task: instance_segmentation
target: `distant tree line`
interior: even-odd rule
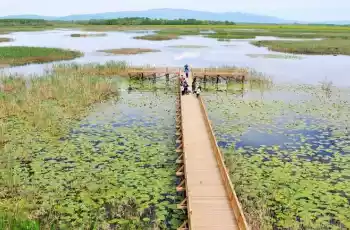
[[[234,22],[226,21],[215,21],[207,20],[185,19],[176,19],[172,20],[164,19],[153,19],[145,17],[124,17],[126,18],[108,19],[103,19],[83,21],[77,21],[76,23],[80,24],[99,25],[235,25],[235,23]]]
[[[50,25],[50,22],[47,21],[43,19],[0,19],[0,25],[3,26],[13,26],[28,25],[32,26],[45,25]]]

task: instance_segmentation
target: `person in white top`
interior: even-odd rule
[[[199,97],[201,90],[201,86],[198,86],[196,92],[197,99]]]

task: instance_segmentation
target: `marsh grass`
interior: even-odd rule
[[[252,39],[256,37],[255,35],[251,34],[234,34],[230,33],[218,32],[214,34],[210,34],[204,36],[206,37],[211,38],[213,38],[224,40],[237,39]]]
[[[0,47],[0,65],[6,65],[13,66],[29,64],[34,63],[42,63],[55,61],[62,60],[70,60],[79,57],[83,55],[81,52],[54,48],[34,47],[14,46],[10,46],[6,47]]]
[[[58,145],[59,138],[67,134],[72,125],[86,114],[92,105],[118,96],[117,84],[109,78],[92,75],[85,75],[77,71],[70,74],[51,74],[38,78],[26,79],[16,76],[1,76],[0,81],[0,164],[2,170],[0,176],[0,196],[1,200],[0,225],[3,229],[38,229],[38,223],[25,219],[32,219],[39,220],[41,224],[41,229],[56,223],[57,217],[53,209],[48,207],[48,203],[41,207],[34,205],[37,199],[32,196],[38,196],[38,193],[34,194],[30,186],[25,188],[24,174],[32,175],[39,168],[35,168],[34,153],[46,145]],[[26,202],[34,202],[29,204]]]
[[[201,30],[199,29],[188,29],[184,28],[182,29],[165,29],[157,31],[157,34],[162,35],[172,35],[176,36],[191,35],[197,35],[201,34]]]
[[[11,42],[14,40],[11,38],[6,38],[0,37],[0,43],[3,42]]]
[[[105,33],[92,33],[80,34],[74,33],[76,34],[71,34],[70,37],[104,37],[108,35]]]
[[[159,52],[161,51],[156,49],[140,48],[121,48],[119,49],[113,49],[103,50],[99,50],[99,52],[103,52],[112,54],[121,55],[133,55],[146,53],[155,52]]]
[[[138,36],[134,37],[134,39],[146,40],[155,41],[161,41],[170,40],[179,39],[179,37],[178,35],[170,34],[154,34],[150,35]]]
[[[279,54],[246,54],[246,56],[248,56],[252,58],[265,58],[282,59],[299,59],[297,60],[303,59],[303,57],[295,55]]]
[[[327,40],[311,41],[254,41],[250,43],[254,45],[260,47],[266,47],[270,50],[280,52],[299,54],[327,55],[350,55],[350,45],[349,41],[345,40],[325,39]]]
[[[76,63],[62,64],[57,64],[53,65],[52,70],[54,73],[58,74],[62,74],[79,73],[85,75],[109,76],[115,76],[121,74],[119,73],[124,73],[131,68],[127,63],[122,61],[120,62],[112,61],[110,61],[104,64],[87,64],[81,65]]]

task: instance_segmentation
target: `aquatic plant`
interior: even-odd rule
[[[119,49],[113,49],[103,50],[99,50],[99,52],[103,52],[112,54],[127,55],[131,55],[147,53],[154,52],[159,52],[161,51],[156,49],[140,48],[121,48]]]
[[[176,208],[177,198],[175,188],[175,165],[176,155],[173,150],[175,145],[175,94],[165,94],[160,97],[157,92],[151,93],[146,92],[126,94],[117,98],[117,82],[113,78],[80,72],[80,67],[71,65],[76,71],[53,72],[46,76],[29,80],[16,77],[6,77],[1,80],[3,87],[0,96],[0,198],[0,226],[12,229],[18,226],[34,229],[116,228],[121,229],[174,229],[179,226],[184,214]],[[112,98],[116,98],[99,106],[82,121],[78,121],[90,111],[89,106]],[[124,63],[113,62],[113,66],[125,67]],[[109,68],[101,65],[100,68]]]
[[[23,65],[33,63],[42,63],[55,61],[62,60],[70,60],[79,57],[83,55],[81,52],[54,48],[34,47],[10,46],[0,47],[0,65],[11,65],[9,66]]]
[[[349,165],[350,161],[349,148],[350,143],[348,127],[350,119],[350,101],[348,97],[349,89],[337,89],[328,83],[327,87],[299,85],[275,86],[264,92],[254,89],[241,98],[217,94],[216,96],[204,95],[220,148],[225,156],[225,162],[230,171],[230,175],[251,227],[258,229],[346,229],[350,227],[349,201],[350,197]]]

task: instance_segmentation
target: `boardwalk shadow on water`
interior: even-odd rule
[[[215,95],[205,94],[204,99],[208,107],[209,116],[212,121],[219,145],[225,156],[225,160],[233,182],[250,224],[258,228],[270,228],[281,229],[298,228],[315,229],[324,228],[345,229],[350,227],[350,208],[350,179],[349,175],[350,155],[350,142],[348,126],[350,118],[350,110],[349,89],[334,89],[326,92],[322,86],[296,86],[276,86],[262,93],[258,88],[248,92],[243,97],[239,97],[223,93]]]

